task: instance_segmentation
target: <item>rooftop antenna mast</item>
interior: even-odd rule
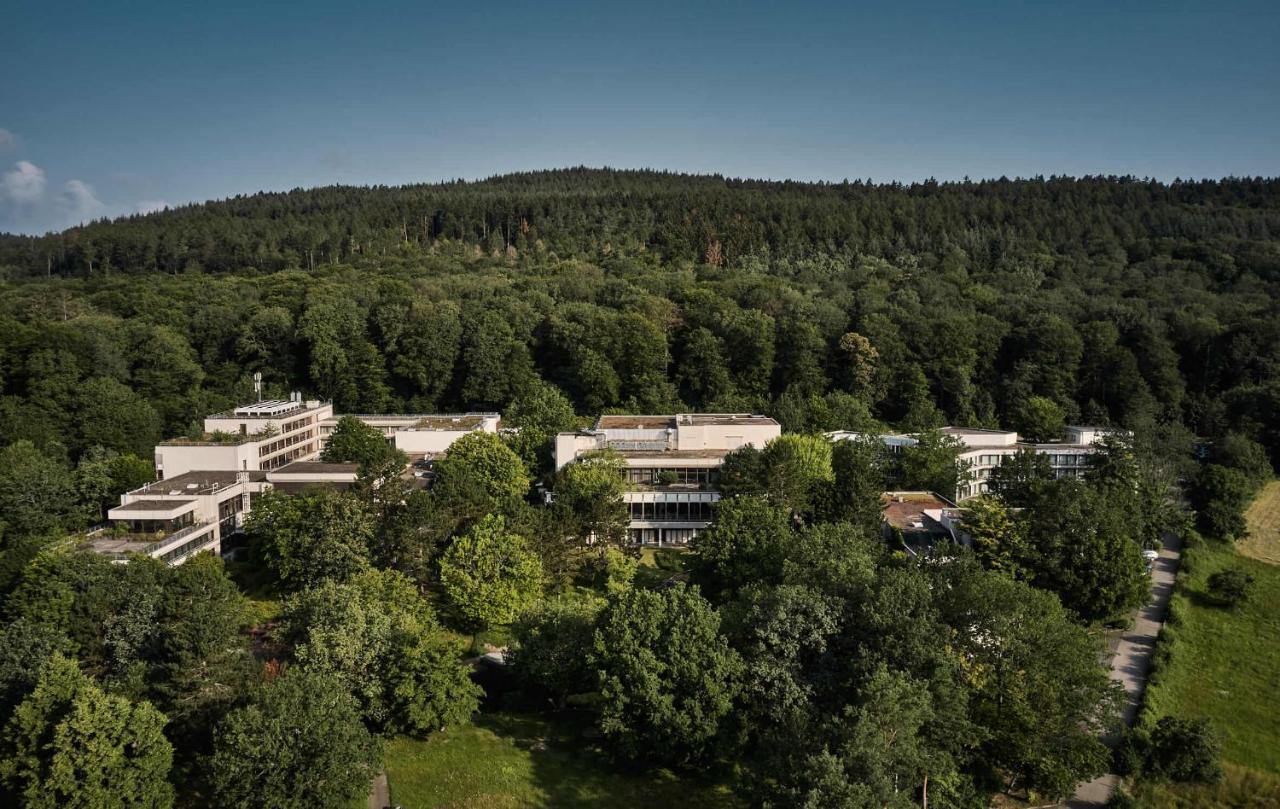
[[[262,376],[261,372],[255,372],[253,376],[254,384],[254,390],[257,402],[262,402]]]

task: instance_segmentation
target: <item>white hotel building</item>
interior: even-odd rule
[[[1101,427],[1069,426],[1063,441],[1044,443],[1021,442],[1016,432],[990,429],[947,427],[940,430],[942,434],[953,437],[964,446],[957,459],[968,472],[968,478],[955,494],[955,500],[960,501],[985,493],[992,473],[1000,464],[1020,451],[1028,450],[1047,458],[1055,478],[1082,476],[1087,466],[1087,457],[1096,451],[1096,445],[1110,430]],[[917,444],[916,434],[888,434],[876,436],[852,432],[834,432],[826,434],[833,440],[848,440],[865,436],[877,438],[891,448],[900,448]],[[948,496],[952,493],[940,493]]]
[[[176,565],[200,551],[220,552],[222,539],[240,530],[256,496],[269,488],[293,494],[309,486],[349,487],[357,479],[357,464],[322,463],[318,459],[338,421],[331,403],[303,399],[298,393],[288,400],[258,402],[205,418],[203,435],[196,439],[172,439],[155,446],[156,481],[122,495],[120,504],[107,512],[112,525],[90,533],[89,548],[116,561],[126,561],[130,554],[142,553]],[[499,417],[492,413],[434,415],[356,416],[362,421],[381,430],[388,441],[414,460],[431,459],[445,452],[454,441],[472,431],[498,432]]]
[[[712,522],[714,504],[721,499],[717,487],[719,468],[727,454],[744,445],[760,448],[781,434],[781,427],[773,418],[749,414],[681,414],[652,416],[602,415],[592,429],[557,434],[555,445],[555,463],[557,471],[585,455],[605,449],[617,451],[624,463],[629,487],[623,497],[630,511],[628,533],[630,541],[650,545],[684,544]]]

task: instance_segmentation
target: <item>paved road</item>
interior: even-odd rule
[[[1132,725],[1139,708],[1157,636],[1163,623],[1180,561],[1181,538],[1168,533],[1164,538],[1164,547],[1154,566],[1152,577],[1152,601],[1139,611],[1133,625],[1122,637],[1111,660],[1111,677],[1122,684],[1128,698],[1122,714],[1126,725]],[[1105,806],[1119,782],[1119,776],[1108,774],[1081,785],[1071,799],[1064,804],[1071,809],[1089,809]],[[1111,738],[1106,741],[1112,746],[1119,738]]]

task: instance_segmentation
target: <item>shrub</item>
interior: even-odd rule
[[[1122,789],[1117,789],[1113,794],[1106,805],[1108,809],[1138,809],[1139,805],[1138,801],[1126,791]]]
[[[1219,604],[1231,608],[1235,608],[1247,601],[1254,580],[1253,576],[1237,568],[1231,568],[1216,572],[1210,576],[1207,583],[1209,593]]]
[[[1158,721],[1151,735],[1151,747],[1148,759],[1148,770],[1154,774],[1179,782],[1217,783],[1223,775],[1219,760],[1220,744],[1217,735],[1205,719],[1181,719],[1167,715]]]
[[[1115,773],[1123,777],[1136,776],[1142,773],[1145,768],[1150,748],[1150,739],[1145,731],[1137,727],[1126,729],[1123,737],[1114,749],[1112,766]]]
[[[633,586],[634,580],[640,565],[639,559],[617,548],[607,547],[600,555],[595,555],[583,565],[579,579],[580,583],[603,592],[607,595],[623,591]]]

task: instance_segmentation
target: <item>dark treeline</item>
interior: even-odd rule
[[[895,257],[905,252],[943,255],[961,249],[974,270],[998,270],[1008,261],[1039,253],[1098,261],[1140,261],[1162,255],[1203,265],[1221,283],[1252,272],[1274,281],[1280,260],[1267,244],[1280,230],[1280,184],[1270,178],[1162,183],[1125,177],[1069,178],[877,185],[868,182],[814,183],[757,181],[646,171],[575,169],[506,175],[483,181],[395,187],[332,187],[259,194],[90,225],[42,238],[7,237],[0,241],[0,265],[12,265],[20,275],[88,276],[118,272],[178,272],[198,267],[211,271],[276,270],[396,252],[408,244],[424,247],[445,238],[492,249],[552,252],[563,257],[591,258],[612,252],[652,252],[669,261],[739,262],[746,259],[799,258],[836,252]]]

